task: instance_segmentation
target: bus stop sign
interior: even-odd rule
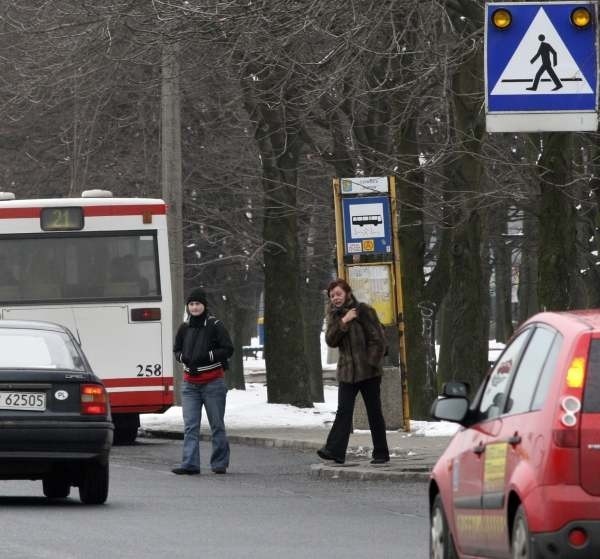
[[[597,1],[579,2],[508,2],[486,4],[485,49],[486,129],[490,132],[596,131],[598,127],[598,42]]]

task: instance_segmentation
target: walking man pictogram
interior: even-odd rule
[[[556,86],[551,91],[555,91],[563,87],[561,82],[552,68],[557,65],[557,54],[550,44],[545,42],[545,35],[541,34],[538,37],[541,43],[537,53],[530,61],[532,65],[539,56],[541,58],[542,64],[535,76],[533,86],[525,88],[528,90],[536,91],[543,73],[546,71]],[[552,54],[553,59],[553,63],[551,63],[550,55]]]

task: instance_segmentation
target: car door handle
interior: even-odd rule
[[[522,440],[521,436],[516,433],[508,439],[508,444],[513,445],[513,446],[516,445],[520,444]]]
[[[477,446],[473,448],[473,452],[478,455],[482,454],[485,450],[485,446],[481,441]]]

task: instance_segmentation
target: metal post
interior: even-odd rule
[[[407,376],[407,365],[405,337],[403,291],[402,287],[401,250],[399,235],[399,216],[395,182],[395,176],[389,176],[392,220],[393,244],[393,253],[394,283],[396,307],[396,323],[398,328],[399,344],[400,367],[402,394],[402,406],[404,430],[410,432],[410,419],[409,398]]]

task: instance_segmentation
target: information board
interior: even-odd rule
[[[375,309],[382,324],[387,325],[395,324],[393,298],[392,275],[391,264],[371,264],[369,265],[353,265],[347,266],[348,282],[351,286],[354,294],[357,299],[370,305]]]

